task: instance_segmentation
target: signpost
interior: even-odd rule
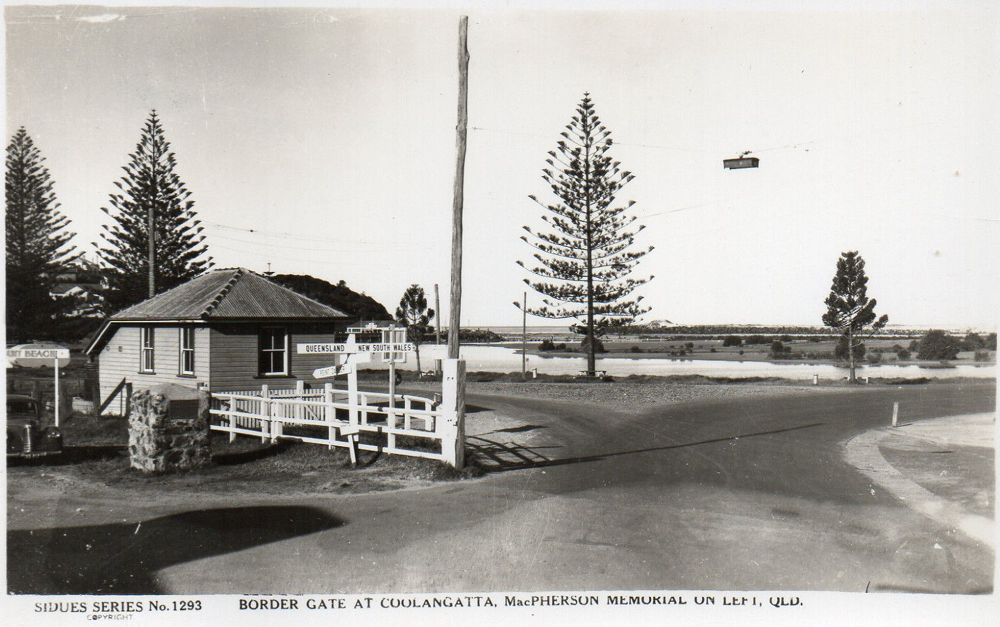
[[[395,408],[395,364],[397,360],[405,361],[407,352],[415,351],[415,344],[406,341],[406,329],[394,326],[380,327],[374,324],[370,324],[364,327],[348,328],[348,341],[343,343],[299,343],[296,348],[297,354],[336,354],[339,364],[314,370],[313,376],[318,379],[334,377],[344,374],[348,375],[349,424],[339,428],[341,434],[347,436],[352,443],[351,452],[352,463],[356,463],[357,447],[359,428],[357,364],[383,360],[389,363],[389,408]],[[369,333],[381,330],[382,342],[357,343],[356,333]]]
[[[297,344],[297,354],[341,354],[345,353],[356,354],[400,353],[411,352],[415,350],[415,344],[408,342],[360,343],[347,342],[343,343]],[[388,359],[395,359],[393,356]]]
[[[59,383],[59,369],[70,364],[70,352],[68,348],[57,346],[33,345],[18,345],[7,350],[8,367],[14,366],[27,367],[39,367],[52,366],[54,370],[54,426],[59,427],[60,396]]]

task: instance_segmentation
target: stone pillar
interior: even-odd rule
[[[136,391],[131,398],[132,409],[129,419],[129,453],[132,467],[147,473],[154,473],[198,468],[208,464],[211,460],[209,433],[209,393],[175,384],[161,384],[145,389]]]
[[[459,470],[464,467],[465,430],[465,361],[458,359],[445,359],[443,365],[442,393],[441,414],[442,423],[440,427],[442,438],[442,453],[446,462]]]

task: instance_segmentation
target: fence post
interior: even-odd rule
[[[449,359],[444,360],[443,366],[441,420],[436,421],[435,428],[440,434],[442,439],[442,453],[444,461],[460,470],[464,465],[465,427],[465,363],[462,359]]]
[[[269,417],[271,414],[271,404],[269,400],[269,395],[268,386],[265,384],[261,386],[261,403],[259,415]],[[270,429],[270,419],[262,417],[260,420],[261,424],[261,439],[263,443],[268,440]]]
[[[296,381],[296,394],[299,400],[301,401],[305,400],[305,383],[302,379]],[[304,405],[295,405],[294,416],[297,420],[301,420],[304,415]]]
[[[328,450],[332,450],[335,446],[333,442],[336,436],[336,430],[334,423],[336,410],[333,406],[334,399],[333,392],[333,384],[327,381],[324,385],[324,417],[328,427]]]
[[[222,403],[221,405],[223,408],[227,408],[230,413],[229,417],[230,421],[230,428],[235,429],[238,423],[236,417],[237,403],[235,399],[230,398],[229,400]],[[236,435],[235,431],[229,431],[229,442],[231,443],[235,441]]]

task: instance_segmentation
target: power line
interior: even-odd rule
[[[270,248],[280,248],[312,252],[331,252],[346,253],[369,252],[365,249],[349,248],[339,248],[332,245],[339,244],[348,244],[355,243],[363,246],[373,244],[370,242],[359,241],[349,242],[336,242],[332,240],[314,240],[328,242],[332,246],[316,248],[285,244],[271,243],[262,244],[257,242],[228,237],[210,232],[207,236],[214,240],[219,239],[232,242],[254,246],[264,245]],[[403,252],[438,248],[441,246],[422,246],[418,248],[405,248],[391,242],[382,242],[382,244],[388,244],[392,245],[394,250]]]
[[[220,249],[270,260],[277,260],[289,262],[316,264],[331,266],[336,266],[342,268],[349,264],[341,261],[326,261],[314,258],[305,259],[276,254],[270,251],[251,251],[213,244],[212,248],[216,249]],[[390,267],[399,268],[398,263],[381,263],[373,261],[365,261],[363,265],[371,267]],[[381,253],[382,251],[373,250],[363,252],[370,253]]]

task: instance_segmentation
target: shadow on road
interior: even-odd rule
[[[820,422],[792,427],[710,439],[692,442],[581,456],[552,459],[543,455],[539,450],[558,447],[528,447],[512,443],[502,443],[479,436],[468,436],[467,445],[475,452],[489,461],[482,467],[488,472],[502,472],[533,468],[541,468],[581,463],[602,461],[608,458],[691,447],[796,431],[821,426],[827,423]]]
[[[115,523],[90,526],[7,531],[8,593],[20,594],[160,594],[170,592],[161,588],[157,575],[157,571],[172,565],[237,551],[342,526],[344,522],[316,508],[297,506],[270,506],[266,507],[224,508],[185,512],[135,523]]]

